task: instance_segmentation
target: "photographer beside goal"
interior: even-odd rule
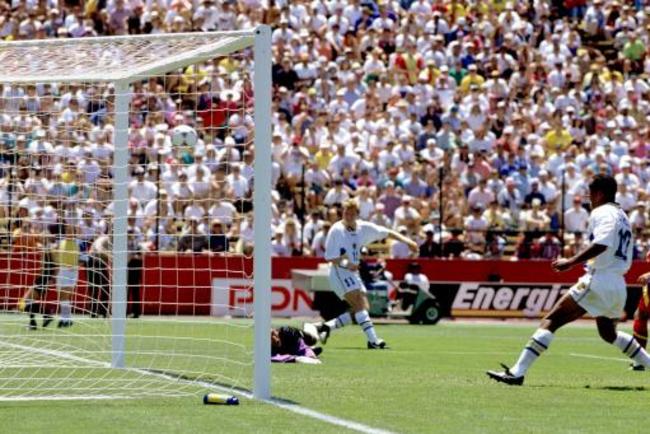
[[[419,249],[417,243],[394,231],[359,219],[359,208],[357,202],[353,199],[348,199],[343,203],[342,218],[332,226],[327,236],[326,243],[325,258],[329,263],[329,281],[331,287],[338,297],[347,302],[350,307],[349,311],[331,320],[317,325],[321,341],[325,343],[331,331],[345,326],[355,321],[362,329],[366,335],[368,341],[367,345],[368,349],[384,349],[387,343],[378,337],[368,312],[369,306],[365,288],[359,275],[360,253],[361,248],[381,239],[390,238],[406,244],[415,255]]]

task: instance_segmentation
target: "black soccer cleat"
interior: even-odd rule
[[[58,323],[58,328],[67,328],[72,326],[73,324],[72,320],[60,320]]]
[[[630,370],[635,371],[646,371],[646,367],[645,366],[640,364],[632,363],[630,366]]]
[[[376,342],[373,342],[375,343],[369,341],[367,344],[367,348],[370,349],[387,349],[386,342],[380,339]]]
[[[312,349],[316,356],[320,356],[321,353],[322,355],[323,349],[322,347],[314,347],[316,348],[312,348]]]
[[[43,319],[42,327],[45,328],[49,326],[53,320],[54,319],[53,316],[49,315],[45,315],[44,314]]]
[[[524,380],[524,376],[514,376],[510,371],[509,367],[504,364],[500,364],[504,368],[504,372],[491,371],[487,371],[486,374],[492,379],[498,382],[504,383],[508,385],[514,385],[519,386],[523,385]]]
[[[324,322],[317,325],[317,331],[319,335],[319,339],[322,344],[325,345],[331,333],[331,328]]]
[[[34,318],[30,318],[27,328],[29,330],[36,330],[38,327],[35,319]]]

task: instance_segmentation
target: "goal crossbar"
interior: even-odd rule
[[[190,62],[200,62],[219,56],[226,56],[234,52],[253,46],[255,38],[255,30],[250,31],[226,32],[185,33],[152,35],[122,36],[6,42],[0,42],[0,83],[21,84],[47,83],[64,81],[91,82],[131,82],[144,76],[163,74],[184,66]],[[42,56],[43,49],[49,49],[48,56]],[[177,50],[175,55],[166,54]],[[60,68],[67,63],[68,68]]]

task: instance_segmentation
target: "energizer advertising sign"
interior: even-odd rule
[[[488,283],[468,282],[459,284],[451,308],[451,315],[456,316],[497,316],[520,317],[537,317],[541,314],[550,310],[557,301],[570,287],[569,285],[555,284],[534,284]]]

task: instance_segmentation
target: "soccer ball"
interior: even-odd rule
[[[178,147],[183,146],[194,147],[198,140],[198,135],[195,129],[187,125],[179,125],[172,130],[172,144]]]

